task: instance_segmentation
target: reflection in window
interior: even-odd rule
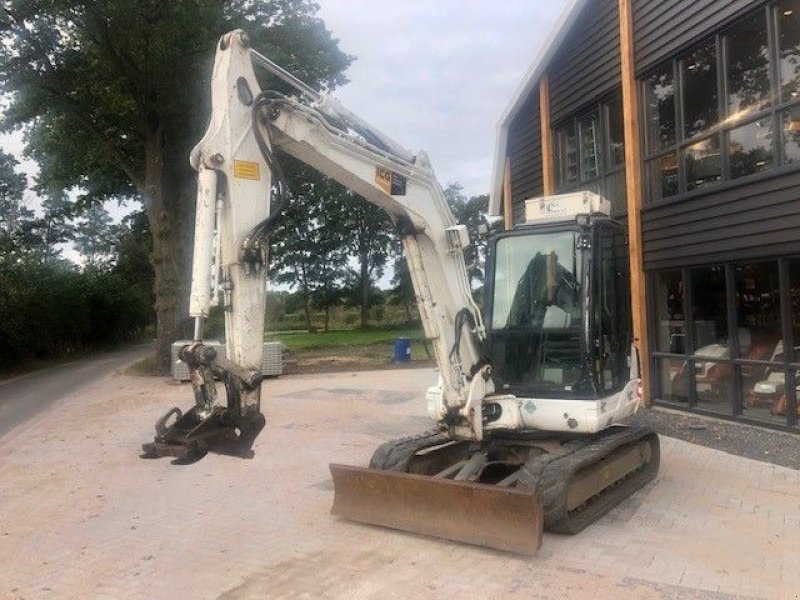
[[[800,107],[794,107],[785,111],[781,115],[781,119],[783,134],[784,164],[800,162]]]
[[[658,396],[661,400],[684,403],[688,402],[688,361],[658,358],[656,361],[656,367],[658,371],[659,388],[658,392]]]
[[[685,326],[683,302],[683,285],[680,271],[670,271],[656,274],[656,298],[657,334],[656,351],[682,354],[686,352],[685,335]]]
[[[623,165],[625,160],[624,143],[624,128],[622,103],[621,96],[618,96],[609,103],[608,108],[609,135],[610,151],[609,162],[611,166]]]
[[[695,143],[685,148],[684,155],[687,191],[696,189],[717,181],[721,178],[721,166],[718,136],[714,136]]]
[[[770,101],[769,50],[768,46],[766,24],[763,12],[759,12],[741,22],[727,35],[725,40],[728,60],[728,117],[740,118],[751,112],[767,105]]]
[[[699,135],[715,126],[719,120],[717,86],[716,47],[713,39],[701,46],[680,62],[683,85],[684,138],[688,139]]]
[[[690,271],[691,283],[691,308],[694,321],[693,328],[694,346],[695,354],[719,358],[729,358],[727,353],[728,334],[725,283],[725,269],[721,266],[695,268]]]
[[[648,177],[650,185],[650,191],[649,200],[651,201],[668,197],[677,194],[679,190],[678,185],[678,175],[677,156],[674,152],[653,160],[648,163]]]
[[[780,64],[781,100],[785,102],[795,99],[800,91],[800,8],[795,0],[785,0],[776,6],[776,10],[778,25],[778,37]]]
[[[580,141],[580,160],[581,180],[584,181],[597,177],[599,173],[600,147],[599,120],[597,112],[593,112],[578,122]]]
[[[728,144],[730,161],[730,175],[732,179],[762,171],[772,166],[773,162],[772,137],[772,124],[771,119],[762,119],[737,128],[730,131]]]
[[[574,323],[581,318],[578,288],[581,282],[580,263],[577,259],[575,233],[571,231],[557,233],[510,237],[499,240],[496,249],[495,284],[492,325],[493,329],[524,326],[540,328],[548,326],[548,317],[559,313],[564,321]]]
[[[578,149],[577,138],[574,126],[570,124],[557,130],[556,137],[558,148],[559,180],[560,185],[568,185],[578,181]]]
[[[671,63],[664,67],[646,79],[645,84],[645,101],[648,117],[646,125],[647,131],[648,148],[651,153],[676,143],[675,110],[675,85]]]

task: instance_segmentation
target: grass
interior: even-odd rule
[[[270,341],[281,341],[286,345],[292,356],[287,366],[287,372],[315,372],[412,367],[427,366],[431,364],[431,356],[426,351],[423,332],[417,328],[396,328],[335,330],[325,332],[310,333],[305,331],[279,332],[267,334],[266,339]],[[393,363],[394,351],[394,340],[400,337],[412,339],[410,361],[398,364]]]
[[[397,329],[369,329],[333,330],[326,332],[309,333],[304,331],[282,332],[271,333],[266,336],[266,341],[281,341],[292,351],[331,349],[347,347],[369,346],[391,344],[399,337],[405,337],[411,340],[422,340],[424,336],[422,330],[414,328],[399,328]]]

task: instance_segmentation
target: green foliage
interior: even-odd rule
[[[465,252],[465,259],[467,263],[471,285],[482,285],[484,277],[483,263],[485,265],[485,240],[478,233],[478,228],[480,224],[480,215],[487,212],[489,199],[488,195],[481,195],[468,198],[463,195],[463,187],[457,183],[450,183],[444,191],[445,197],[452,212],[457,222],[467,226],[472,244]]]
[[[192,0],[168,2],[156,0],[7,0],[0,15],[0,29],[4,42],[0,47],[0,82],[7,105],[2,123],[4,129],[24,128],[27,153],[39,163],[38,190],[57,194],[66,189],[81,189],[81,204],[86,206],[109,198],[140,196],[146,208],[154,241],[152,252],[157,287],[158,339],[157,349],[162,367],[168,360],[170,343],[178,333],[182,311],[182,289],[188,281],[184,248],[191,235],[194,176],[187,159],[192,145],[201,138],[209,118],[209,83],[214,52],[219,36],[238,27],[246,30],[255,46],[315,88],[329,90],[346,82],[343,73],[351,61],[317,16],[318,5],[307,0]],[[263,86],[286,91],[282,83],[263,79]]]
[[[341,230],[348,233],[343,239],[347,246],[350,255],[354,257],[358,268],[349,268],[348,287],[358,293],[355,297],[351,294],[351,302],[361,307],[361,327],[367,327],[368,309],[376,303],[382,302],[375,284],[383,275],[386,264],[397,244],[392,222],[382,209],[351,193],[346,212],[342,215]]]
[[[104,228],[110,237],[113,229],[113,243],[106,249],[108,261],[95,261],[82,270],[72,263],[58,258],[55,244],[71,237],[71,224],[61,212],[64,206],[61,198],[51,198],[44,201],[43,217],[36,217],[31,210],[16,210],[11,221],[7,211],[1,231],[0,260],[0,368],[14,367],[31,359],[44,359],[67,356],[82,350],[141,338],[153,320],[152,268],[148,260],[150,239],[142,213],[131,215],[120,226]],[[13,190],[20,199],[25,190],[12,169],[0,173],[0,190]],[[10,202],[11,195],[9,191],[3,200]]]
[[[12,367],[28,360],[68,356],[78,351],[141,338],[147,325],[152,322],[152,309],[147,295],[136,284],[125,279],[121,274],[94,270],[79,271],[75,266],[64,261],[52,261],[45,263],[19,261],[0,265],[0,368]]]
[[[346,272],[347,252],[341,238],[347,234],[341,229],[341,216],[347,209],[348,193],[341,185],[309,168],[299,166],[295,161],[288,161],[289,175],[293,182],[291,199],[278,230],[273,237],[271,260],[272,279],[279,283],[287,284],[300,292],[307,319],[307,326],[311,328],[309,312],[312,305],[325,310],[341,302],[340,283]]]

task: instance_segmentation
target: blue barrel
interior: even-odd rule
[[[411,357],[411,343],[409,339],[404,337],[400,337],[395,340],[394,345],[394,362],[408,362]]]

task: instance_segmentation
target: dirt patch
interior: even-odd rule
[[[392,369],[401,369],[433,367],[433,362],[428,360],[413,360],[397,364],[383,354],[378,354],[363,350],[359,352],[358,349],[338,349],[334,351],[323,351],[323,350],[286,353],[284,370],[285,374],[349,371],[358,371]]]

